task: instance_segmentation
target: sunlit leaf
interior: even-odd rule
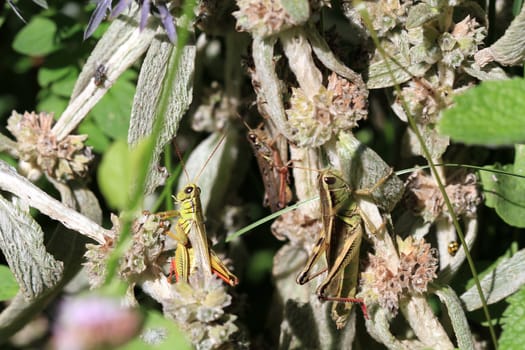
[[[510,145],[516,143],[523,143],[525,139],[525,113],[525,100],[523,96],[525,92],[525,79],[513,79],[502,81],[490,81],[484,82],[462,94],[455,97],[455,105],[444,112],[443,117],[439,123],[439,130],[455,140],[469,144],[494,145]]]
[[[509,176],[502,174],[496,174],[488,172],[480,172],[480,176],[483,186],[485,198],[485,204],[489,207],[494,208],[499,216],[510,225],[521,228],[525,227],[525,179],[513,176]],[[516,174],[521,175],[525,175],[525,147],[521,145],[516,146],[515,163],[502,166],[494,166],[486,168],[494,168]]]
[[[19,53],[34,56],[41,56],[46,55],[56,50],[60,47],[56,40],[57,30],[57,26],[52,20],[41,17],[35,17],[24,27],[20,31],[16,36],[13,42],[13,49]]]
[[[525,313],[525,288],[523,288],[518,292],[507,299],[510,304],[505,311],[501,322],[503,331],[499,340],[499,349],[503,350],[506,349],[518,349],[522,348],[525,341],[525,322],[523,322],[523,316]]]
[[[131,186],[132,177],[131,170],[131,155],[126,142],[122,141],[118,141],[111,145],[103,157],[98,172],[97,177],[100,188],[106,200],[111,207],[118,209],[122,209],[126,208],[129,201],[129,193]]]
[[[8,300],[12,298],[18,293],[19,287],[14,276],[8,266],[0,265],[0,279],[2,282],[0,286],[0,301]]]

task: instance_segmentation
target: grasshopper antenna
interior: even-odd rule
[[[224,132],[220,139],[212,151],[210,155],[199,171],[194,180],[193,183],[197,183],[198,180],[206,166],[214,155],[223,142],[226,136],[226,132]]]
[[[175,149],[175,151],[181,163],[182,167],[183,170],[188,181],[189,183],[189,175],[186,169],[186,167],[185,162],[179,149],[176,143],[174,143]]]

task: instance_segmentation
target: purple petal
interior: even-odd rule
[[[103,19],[111,6],[112,0],[98,0],[98,2],[94,12],[93,13],[86,28],[83,39],[85,40],[93,34],[93,33],[100,24]]]
[[[151,1],[149,0],[144,0],[142,5],[140,22],[139,26],[140,30],[143,30],[145,28],[148,16],[150,12]]]
[[[168,9],[164,3],[156,5],[159,12],[161,21],[165,29],[170,42],[175,43],[176,43],[177,39],[177,35],[175,26],[174,25],[174,21],[172,16]]]
[[[111,19],[115,18],[122,13],[125,9],[127,7],[129,8],[131,4],[131,0],[120,0],[117,4],[112,10],[110,16]]]

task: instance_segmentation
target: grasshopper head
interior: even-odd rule
[[[200,188],[195,184],[191,183],[187,185],[177,194],[176,199],[177,202],[181,202],[195,198],[200,196]]]
[[[343,177],[341,173],[335,170],[331,169],[320,172],[322,173],[319,176],[319,185],[324,188],[328,191],[331,191],[339,189],[344,189],[349,192],[351,192],[351,189],[347,182]]]

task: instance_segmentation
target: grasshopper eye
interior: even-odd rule
[[[332,185],[336,182],[336,178],[332,176],[325,176],[323,179],[324,183],[328,185]]]
[[[248,138],[252,143],[256,143],[257,141],[257,136],[255,134],[251,133],[248,134]]]
[[[191,194],[193,191],[193,187],[189,186],[187,186],[184,190],[185,193],[187,194]]]

